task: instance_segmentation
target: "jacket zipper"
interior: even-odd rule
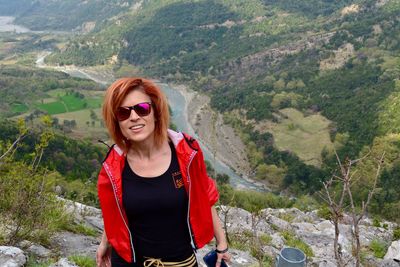
[[[190,166],[194,158],[197,153],[197,151],[193,150],[191,155],[189,161],[187,168],[187,172],[189,187],[188,200],[188,204],[187,221],[189,233],[191,240],[191,244],[193,248],[195,251],[196,253],[197,248],[192,234],[190,222],[189,215],[190,217],[190,206],[191,188],[191,184],[190,171]]]
[[[130,243],[133,254],[133,261],[135,264],[136,260],[136,259],[134,247],[132,241],[132,236],[128,226],[123,216],[121,208],[119,204],[119,203],[114,182],[113,181],[112,176],[109,170],[108,164],[104,162],[103,165],[110,180],[113,190],[115,198],[119,212],[126,228],[127,228],[129,235],[130,239]]]

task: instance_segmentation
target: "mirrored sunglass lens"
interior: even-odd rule
[[[150,104],[148,103],[141,103],[134,106],[134,108],[135,112],[140,116],[145,116],[149,114],[150,112]]]
[[[129,108],[119,107],[117,110],[117,119],[120,120],[125,120],[130,117],[131,110]]]

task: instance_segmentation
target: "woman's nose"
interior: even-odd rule
[[[137,120],[141,117],[134,111],[136,110],[131,109],[131,111],[129,119],[132,120]]]

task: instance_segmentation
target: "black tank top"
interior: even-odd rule
[[[144,257],[159,258],[165,261],[181,261],[186,259],[193,254],[187,221],[188,203],[188,197],[183,182],[174,146],[170,143],[172,153],[170,166],[166,172],[157,177],[142,177],[134,173],[126,160],[122,175],[123,203],[127,216],[130,230],[137,260],[140,265],[146,258]]]

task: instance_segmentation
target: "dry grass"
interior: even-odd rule
[[[282,119],[279,123],[265,122],[261,123],[256,126],[256,129],[265,132],[271,132],[274,137],[276,146],[280,150],[288,150],[294,153],[307,164],[318,166],[321,164],[321,153],[324,147],[332,148],[329,135],[329,129],[330,121],[324,117],[318,114],[311,115],[306,117],[298,110],[291,108],[280,110]],[[284,118],[285,115],[288,118]]]

